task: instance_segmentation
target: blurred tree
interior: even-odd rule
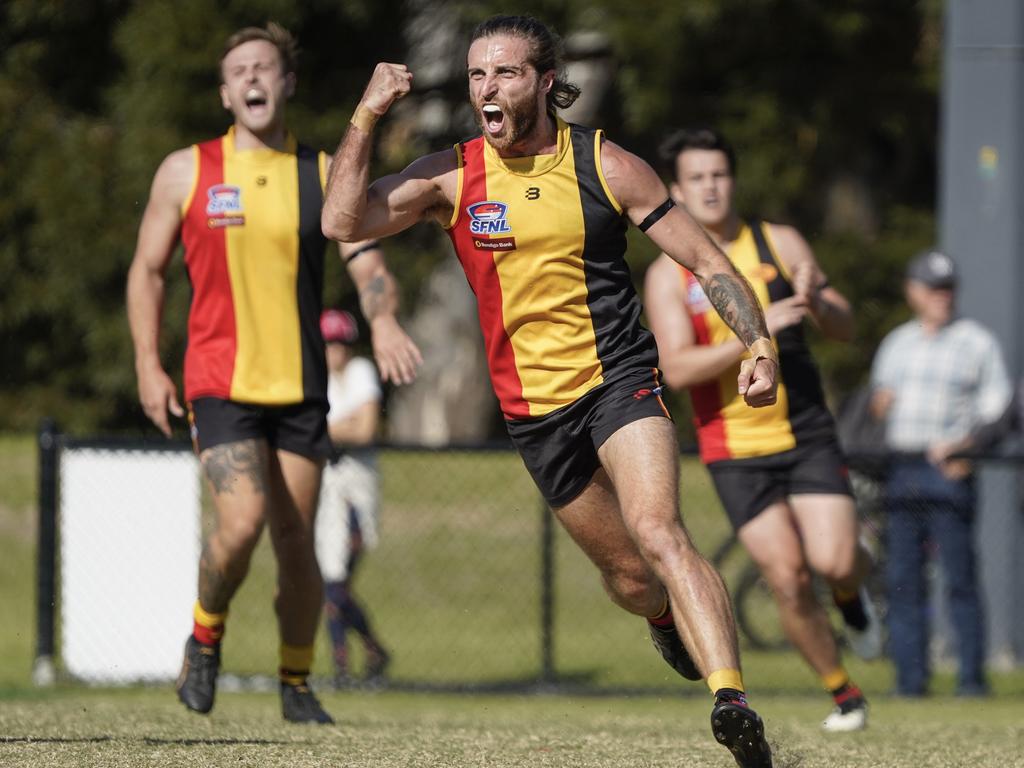
[[[796,225],[807,235],[830,279],[852,300],[858,316],[858,339],[853,345],[817,344],[817,354],[832,400],[840,401],[865,377],[877,342],[899,317],[902,267],[909,255],[935,238],[937,123],[942,0],[841,0],[826,4],[797,0],[706,0],[677,4],[639,0],[624,14],[612,0],[597,0],[578,18],[602,24],[616,43],[625,143],[653,163],[658,161],[655,149],[671,128],[696,124],[717,124],[736,146],[738,157],[738,204],[742,213]],[[642,264],[654,255],[644,242],[634,251]]]
[[[109,416],[117,407],[116,359],[111,353],[117,342],[122,278],[110,254],[117,245],[116,234],[105,224],[116,217],[109,171],[116,139],[102,119],[104,90],[117,76],[120,63],[111,42],[116,23],[128,2],[40,2],[13,0],[0,9],[0,306],[0,424],[7,428],[32,428],[42,414],[52,414],[68,425],[95,425],[98,417]]]
[[[419,154],[441,148],[475,130],[465,102],[464,54],[471,26],[492,13],[511,9],[495,0],[311,0],[303,4],[274,0],[81,0],[7,0],[0,13],[0,429],[31,429],[43,414],[56,416],[65,427],[84,430],[138,429],[145,423],[136,404],[133,365],[123,306],[124,277],[151,178],[162,157],[173,149],[217,135],[229,122],[217,100],[217,64],[225,36],[240,26],[278,20],[297,33],[303,52],[289,123],[304,142],[330,150],[336,145],[376,60],[407,60],[414,50],[432,52],[421,61],[411,106],[383,126],[375,174],[395,170]],[[807,234],[832,280],[857,306],[861,338],[852,346],[827,345],[819,353],[828,386],[838,398],[862,378],[878,338],[898,319],[900,269],[908,254],[934,238],[936,129],[942,3],[938,0],[692,0],[686,4],[636,0],[626,10],[615,0],[520,0],[512,11],[535,13],[567,37],[570,53],[580,60],[593,56],[593,33],[606,42],[600,72],[588,74],[588,89],[608,85],[593,122],[608,129],[611,139],[657,163],[656,147],[671,128],[697,122],[715,122],[732,137],[740,156],[740,206],[746,212],[797,225]],[[417,227],[387,245],[411,312],[425,298],[465,281],[446,261],[447,247],[436,228]],[[189,287],[179,259],[172,267],[165,325],[165,362],[179,370]],[[326,301],[353,307],[355,299],[339,265],[330,258]],[[646,238],[630,233],[631,255],[637,280],[654,253]]]

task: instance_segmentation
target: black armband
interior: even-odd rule
[[[669,198],[656,208],[643,219],[638,226],[640,231],[645,232],[665,215],[671,208],[675,207],[675,202]]]
[[[351,253],[344,259],[346,263],[350,262],[360,255],[370,250],[380,248],[380,242],[377,240],[373,240],[361,246]]]

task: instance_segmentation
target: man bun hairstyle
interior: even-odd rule
[[[669,135],[660,145],[659,154],[669,173],[674,176],[676,171],[676,160],[682,152],[693,149],[722,151],[726,156],[729,166],[730,174],[735,177],[737,172],[737,162],[734,148],[718,130],[707,126],[695,126],[678,130]]]
[[[261,40],[269,42],[277,48],[285,75],[296,72],[299,51],[296,39],[287,29],[273,21],[269,21],[265,27],[245,27],[233,33],[226,40],[220,60],[221,64],[230,51],[245,43],[255,40]]]
[[[480,23],[472,33],[471,43],[480,38],[501,35],[516,36],[529,42],[528,63],[540,74],[554,70],[556,79],[547,95],[547,110],[553,113],[556,108],[565,109],[571,106],[580,95],[582,89],[566,80],[563,48],[561,38],[538,19],[524,15],[496,15]]]

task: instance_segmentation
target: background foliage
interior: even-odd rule
[[[8,0],[0,15],[0,430],[34,428],[40,417],[52,414],[65,429],[113,431],[145,427],[136,399],[132,356],[123,307],[124,280],[152,173],[168,151],[221,133],[229,122],[217,99],[217,63],[223,39],[236,28],[276,19],[296,32],[302,48],[299,87],[288,120],[305,143],[333,149],[375,61],[406,58],[403,30],[415,13],[446,13],[467,29],[494,10],[536,13],[566,36],[581,29],[605,33],[614,57],[615,83],[601,120],[614,140],[656,163],[658,144],[670,127],[714,121],[732,137],[740,156],[740,205],[745,212],[797,225],[810,240],[833,283],[850,297],[859,313],[858,343],[818,350],[830,390],[837,399],[862,380],[879,337],[901,317],[899,274],[908,255],[933,239],[941,18],[940,0],[840,0],[826,4],[802,0],[693,0],[684,4],[636,0],[626,12],[615,0],[571,0],[503,3],[372,0],[329,1],[239,0]],[[440,258],[436,233],[416,230],[389,246],[411,308],[421,279]],[[179,258],[171,268],[163,357],[173,373],[180,369],[188,286]],[[411,134],[382,154],[380,171],[392,170],[429,146]],[[351,304],[351,289],[332,259],[327,300]],[[644,238],[632,239],[637,277],[654,254]],[[465,95],[461,79],[438,87],[455,106]]]

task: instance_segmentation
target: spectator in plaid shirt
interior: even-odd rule
[[[885,336],[873,363],[871,411],[875,417],[884,420],[887,447],[902,454],[918,454],[914,457],[898,456],[892,464],[887,486],[888,533],[887,537],[890,649],[897,671],[897,693],[906,696],[925,696],[929,680],[927,601],[924,567],[926,537],[934,541],[948,583],[951,614],[958,634],[959,672],[957,694],[967,696],[986,695],[988,688],[983,668],[985,648],[982,609],[975,566],[974,539],[975,501],[971,464],[965,460],[942,459],[934,448],[962,439],[981,424],[995,420],[1006,410],[1012,391],[998,342],[992,333],[975,321],[954,316],[956,272],[953,260],[939,251],[927,251],[917,255],[908,266],[904,295],[915,316]]]

